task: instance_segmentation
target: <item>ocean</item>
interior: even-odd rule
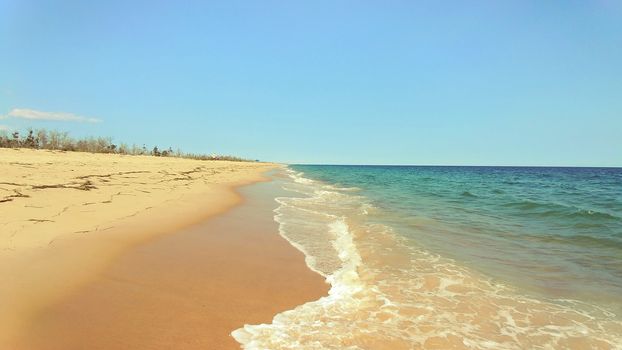
[[[328,296],[276,315],[271,324],[248,325],[231,333],[246,349],[538,349],[622,349],[622,168],[606,168],[387,166],[350,166],[290,165],[278,180],[289,195],[277,198],[276,220],[280,225],[280,234],[304,254],[308,266],[326,278],[331,288]]]

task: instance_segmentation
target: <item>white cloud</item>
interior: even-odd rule
[[[29,109],[23,109],[15,108],[8,113],[8,117],[32,120],[63,121],[74,122],[98,123],[102,120],[95,118],[87,117],[76,115],[71,113],[59,112],[48,112],[40,111]]]
[[[9,126],[5,125],[0,125],[0,131],[7,131],[9,130]]]

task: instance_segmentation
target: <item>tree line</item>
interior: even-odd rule
[[[214,155],[185,153],[178,149],[174,151],[170,146],[168,149],[161,149],[155,146],[149,150],[146,145],[139,146],[135,144],[130,146],[124,143],[116,144],[112,142],[112,138],[106,137],[89,137],[77,139],[70,137],[68,132],[42,129],[35,130],[30,129],[25,133],[15,132],[0,131],[0,148],[23,148],[82,152],[120,154],[127,155],[148,155],[160,157],[174,157],[204,160],[248,161],[239,157],[224,155]]]

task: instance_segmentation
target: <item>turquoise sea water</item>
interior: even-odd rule
[[[412,238],[425,247],[474,267],[499,279],[554,298],[573,298],[607,303],[621,311],[622,303],[622,168],[463,167],[409,166],[292,166],[306,176],[342,187],[355,187],[377,207],[384,211],[376,219],[398,228],[398,233]]]
[[[324,276],[331,287],[329,296],[280,314],[268,325],[248,325],[232,334],[248,349],[275,349],[296,348],[319,349],[408,349],[457,348],[480,349],[622,349],[622,169],[610,168],[445,167],[427,166],[339,166],[295,165],[289,167],[280,181],[291,196],[276,198],[280,205],[275,216],[282,236],[304,253],[309,267]]]

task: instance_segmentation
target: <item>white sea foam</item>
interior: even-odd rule
[[[550,349],[570,348],[585,349],[622,349],[622,323],[611,314],[573,301],[558,303],[530,298],[439,255],[433,254],[394,232],[392,228],[369,219],[375,208],[362,197],[354,195],[355,191],[339,190],[332,186],[304,178],[303,174],[287,170],[292,180],[283,187],[300,197],[278,197],[279,206],[275,211],[275,219],[280,225],[280,234],[305,255],[308,267],[324,276],[331,287],[327,296],[276,315],[270,324],[247,325],[232,332],[232,336],[246,349],[393,349],[458,348],[481,349],[522,349],[527,348]]]

